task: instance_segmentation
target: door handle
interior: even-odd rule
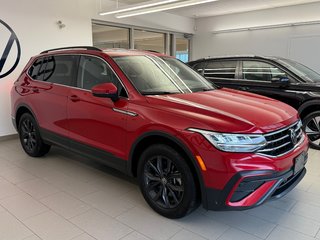
[[[37,93],[39,93],[39,88],[37,87],[32,87],[32,92]]]
[[[247,87],[240,87],[239,89],[243,91],[247,91],[251,88]]]
[[[80,99],[77,95],[73,95],[69,97],[72,102],[76,102],[80,101]]]

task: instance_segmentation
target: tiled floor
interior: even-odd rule
[[[200,208],[190,215],[182,219],[176,220],[168,220],[158,215],[151,210],[144,201],[134,180],[106,167],[60,149],[54,148],[45,158],[30,158],[23,152],[17,139],[0,141],[0,240],[75,240],[114,239],[131,240],[142,239],[200,240],[207,239],[230,240],[278,240],[282,239],[303,240],[320,239],[320,151],[309,150],[310,159],[307,165],[308,173],[302,182],[290,193],[282,199],[270,202],[255,209],[239,212],[220,212],[206,211]]]

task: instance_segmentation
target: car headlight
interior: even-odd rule
[[[200,133],[211,143],[220,150],[227,152],[254,152],[266,145],[267,142],[265,138],[262,134],[236,134],[222,133],[203,130],[199,129],[190,128],[187,130],[194,132]]]

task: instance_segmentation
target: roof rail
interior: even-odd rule
[[[89,46],[74,46],[72,47],[66,47],[51,49],[41,52],[40,54],[48,53],[50,52],[62,50],[75,49],[84,49],[88,50],[103,51],[100,49],[95,47]]]

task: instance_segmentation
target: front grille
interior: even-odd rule
[[[291,151],[292,150],[301,143],[304,137],[301,120],[299,121],[294,124],[288,127],[282,129],[275,132],[269,133],[264,135],[266,139],[267,143],[263,148],[256,152],[265,155],[274,157],[283,155]]]

